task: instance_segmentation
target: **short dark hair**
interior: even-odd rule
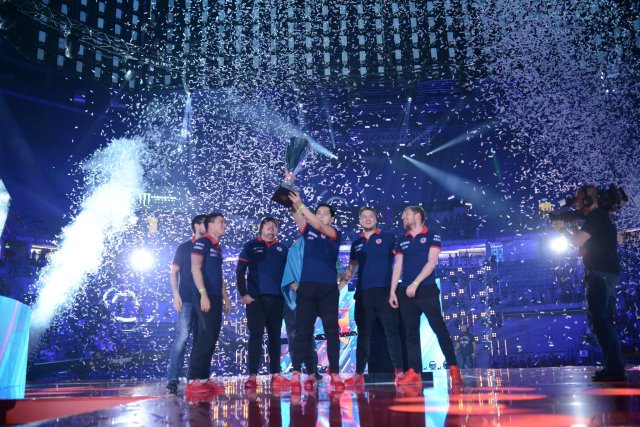
[[[217,217],[224,217],[224,215],[220,212],[212,212],[208,214],[207,215],[204,222],[205,226],[206,227],[207,227],[209,223],[213,223]]]
[[[368,206],[364,206],[359,209],[359,216],[365,211],[371,211],[374,215],[375,217],[377,214],[377,212],[375,208]]]
[[[578,190],[578,192],[580,192],[584,195],[588,195],[592,197],[595,200],[597,200],[599,195],[598,190],[596,186],[592,184],[582,185]]]
[[[278,222],[275,218],[268,216],[262,219],[259,226],[259,233],[261,233],[264,226],[265,225],[268,223],[273,223],[277,226],[275,227],[279,227],[279,223]]]
[[[420,215],[422,223],[424,224],[426,219],[426,216],[424,210],[421,206],[415,205],[410,205],[405,208],[405,210],[411,210],[411,211]]]
[[[315,213],[317,213],[320,207],[327,207],[329,210],[330,214],[332,218],[335,218],[336,214],[336,213],[333,207],[330,205],[326,203],[319,203],[316,208]]]
[[[204,223],[207,216],[208,215],[199,214],[201,215],[197,215],[191,219],[191,226],[192,232],[196,233],[195,232],[195,225],[199,223]]]

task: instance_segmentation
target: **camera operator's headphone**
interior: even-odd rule
[[[589,195],[587,190],[590,188],[593,188],[593,186],[587,185],[580,187],[579,192],[580,190],[583,194],[583,202],[584,206],[588,208],[588,207],[592,206],[595,200],[594,199],[591,195]]]

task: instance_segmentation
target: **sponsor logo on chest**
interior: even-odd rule
[[[312,231],[310,231],[307,235],[307,240],[313,240],[317,238],[318,236],[319,235]]]

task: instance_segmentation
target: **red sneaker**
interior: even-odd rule
[[[211,392],[211,389],[207,385],[208,381],[194,380],[190,380],[185,388],[185,394],[193,395],[194,394],[207,394]]]
[[[396,388],[396,392],[398,397],[417,397],[422,395],[422,384],[411,384],[407,385],[401,385]]]
[[[291,376],[290,382],[291,388],[291,392],[294,393],[298,392],[297,393],[301,392],[301,383],[300,372],[296,371],[294,371]]]
[[[256,377],[254,376],[250,376],[244,383],[244,387],[247,389],[255,389],[257,388],[257,384]]]
[[[404,374],[401,378],[397,380],[396,384],[399,385],[420,384],[422,383],[422,379],[420,375],[421,374],[416,373],[412,368],[409,368]]]
[[[280,373],[276,374],[272,376],[271,384],[272,388],[287,388],[291,386],[291,382],[285,377]]]
[[[337,374],[331,374],[331,378],[330,383],[331,388],[336,391],[343,391],[345,387],[345,385],[341,378],[340,374],[335,373]]]
[[[305,390],[315,390],[317,387],[317,381],[315,377],[315,375],[311,374],[312,375],[308,375],[306,381],[305,379],[304,386]]]
[[[396,369],[395,372],[395,379],[394,381],[396,386],[400,385],[400,381],[404,376],[404,372],[401,370],[403,369]]]
[[[449,367],[451,382],[452,385],[459,385],[463,383],[463,378],[462,380],[460,369],[455,365],[453,365]]]
[[[302,397],[303,396],[299,393],[292,393],[290,397],[290,399],[291,405],[296,406],[301,405]]]
[[[216,394],[208,392],[210,393],[194,394],[185,394],[185,401],[190,405],[199,405],[205,403],[210,403],[216,398]]]
[[[344,380],[344,386],[348,388],[360,387],[364,387],[365,382],[364,379],[364,375],[360,373],[355,373],[353,376]]]
[[[211,379],[207,379],[207,381],[203,384],[207,387],[213,392],[217,393],[221,393],[221,394],[225,392],[225,384],[223,383],[215,382],[215,381]]]

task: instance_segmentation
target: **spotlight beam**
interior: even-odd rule
[[[470,131],[466,133],[458,135],[458,136],[429,152],[426,154],[429,156],[441,151],[451,148],[473,138],[477,135],[482,131],[490,128],[493,123],[488,123],[481,125]]]
[[[463,199],[479,205],[484,204],[489,200],[496,200],[499,198],[489,191],[482,189],[482,184],[464,179],[456,175],[447,172],[410,157],[403,155],[403,157],[423,172],[435,180],[445,188],[452,193]]]

